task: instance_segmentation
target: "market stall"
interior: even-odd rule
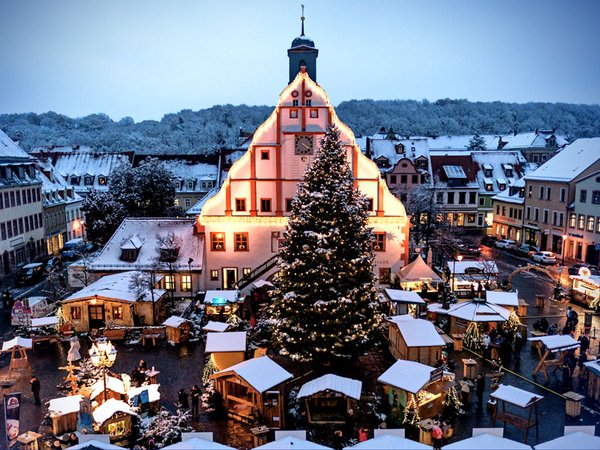
[[[535,450],[572,450],[595,449],[600,449],[600,437],[583,432],[577,431],[578,432],[573,432],[549,441],[534,446]]]
[[[484,433],[449,444],[442,447],[443,450],[474,450],[491,449],[514,450],[532,450],[531,446],[509,439],[497,436],[488,433]]]
[[[292,449],[301,450],[333,450],[332,448],[328,447],[303,439],[291,435],[287,435],[274,441],[254,448],[254,450],[294,450]]]
[[[205,308],[205,312],[208,317],[227,317],[238,312],[239,306],[239,291],[235,290],[208,290],[205,295],[204,302]]]
[[[547,381],[549,381],[548,368],[554,367],[555,371],[562,363],[568,351],[578,348],[580,346],[580,342],[568,335],[551,335],[549,336],[541,336],[528,338],[529,341],[534,343],[540,359],[532,374],[534,376],[541,371],[544,375]],[[557,357],[553,359],[547,359],[553,353],[557,353]]]
[[[421,418],[425,419],[439,416],[443,411],[445,398],[448,390],[454,386],[455,382],[453,374],[443,372],[443,368],[436,368],[413,361],[398,360],[377,379],[383,386],[384,395],[389,403],[394,415],[400,415],[408,403],[414,402]]]
[[[11,313],[11,326],[30,326],[32,319],[44,316],[48,314],[52,311],[52,306],[48,302],[46,297],[42,296],[34,296],[15,300]]]
[[[529,429],[535,426],[536,430],[536,439],[539,439],[538,415],[537,404],[543,397],[510,385],[500,384],[496,390],[490,394],[491,398],[495,399],[493,419],[494,427],[497,420],[503,421],[504,425],[510,424],[519,429],[523,430],[525,434],[524,438],[527,443]],[[506,405],[508,404],[523,409],[527,412],[527,416],[522,416],[507,410]],[[499,403],[502,403],[501,411],[499,411]],[[533,412],[535,417],[531,416]]]
[[[205,352],[211,354],[212,361],[220,371],[221,370],[241,362],[245,359],[246,343],[246,331],[238,332],[207,333]]]
[[[600,275],[592,275],[586,272],[582,275],[570,276],[572,285],[571,288],[571,300],[584,305],[592,309],[597,309],[600,305]]]
[[[396,435],[386,433],[348,447],[345,447],[344,450],[431,450],[431,445],[427,445]],[[383,430],[375,430],[379,432]]]
[[[106,376],[106,391],[105,388],[104,379],[97,380],[91,387],[90,400],[97,402],[98,404],[102,404],[104,400],[104,392],[106,392],[106,398],[110,398],[118,400],[123,400],[126,394],[124,382],[120,379],[112,376]]]
[[[67,448],[66,450],[123,450],[123,447],[117,446],[103,441],[99,439],[91,439],[73,446]],[[93,434],[89,436],[94,436]]]
[[[112,442],[126,438],[131,434],[132,426],[132,417],[136,415],[135,411],[126,403],[122,401],[110,398],[95,409],[92,414],[95,422],[100,433],[109,434]]]
[[[600,360],[596,359],[596,360],[589,361],[583,364],[588,372],[588,387],[587,396],[592,399],[596,402],[600,402]]]
[[[431,269],[419,254],[416,259],[401,269],[399,275],[400,286],[405,290],[410,290],[422,293],[424,297],[431,296],[436,296],[438,291],[439,284],[444,282],[439,275]]]
[[[512,312],[517,312],[519,307],[519,300],[517,291],[513,292],[495,291],[486,291],[486,302],[500,306]]]
[[[267,356],[244,361],[213,374],[210,378],[214,380],[216,390],[222,395],[225,406],[230,416],[241,421],[253,423],[259,415],[267,427],[283,428],[285,416],[284,394],[285,390],[285,382],[294,376]]]
[[[163,450],[235,450],[234,448],[209,440],[197,437],[191,437],[193,438],[184,439],[180,442],[163,447]]]
[[[26,351],[32,349],[32,339],[24,338],[18,336],[10,340],[2,343],[2,353],[9,353],[11,354],[9,366],[9,378],[13,370],[22,370],[30,368],[30,366]]]
[[[190,333],[190,328],[191,328],[189,320],[179,316],[170,316],[163,324],[166,328],[166,334],[168,342],[173,344],[177,344],[189,341]]]
[[[222,322],[212,321],[208,321],[208,322],[202,329],[206,332],[222,332],[227,331],[230,325],[228,323]]]
[[[356,380],[331,374],[327,374],[310,381],[302,385],[297,395],[298,400],[304,399],[309,423],[320,424],[344,424],[347,416],[347,411],[354,408],[356,402],[360,400],[362,385],[361,381]]]
[[[483,290],[495,289],[497,286],[497,279],[499,271],[495,261],[487,260],[462,260],[448,263],[448,269],[451,275],[451,285],[458,298],[472,298],[474,293],[480,292]]]
[[[152,413],[160,411],[160,398],[161,398],[159,390],[160,385],[156,384],[150,384],[137,387],[131,387],[127,393],[127,398],[130,405],[139,408],[140,413],[143,414],[148,412]]]
[[[407,290],[391,289],[384,289],[383,294],[383,300],[387,303],[389,303],[389,314],[394,315],[410,314],[414,317],[420,317],[421,311],[425,309],[426,303],[424,299],[416,292]]]
[[[432,323],[426,320],[420,319],[415,319],[410,315],[393,316],[386,319],[390,322],[388,331],[389,337],[389,349],[391,354],[397,359],[409,360],[431,365],[437,364],[441,358],[442,350],[446,344]]]
[[[68,432],[73,432],[77,430],[78,418],[83,397],[79,395],[56,398],[49,401],[48,412],[52,422],[52,430],[53,434],[58,435]]]

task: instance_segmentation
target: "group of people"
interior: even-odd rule
[[[488,333],[483,335],[482,344],[484,357],[490,359],[492,345],[498,349],[498,356],[505,365],[514,356],[516,361],[520,361],[520,354],[525,343],[525,339],[519,331],[508,330],[502,329],[494,328]]]

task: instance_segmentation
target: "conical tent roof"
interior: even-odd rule
[[[441,282],[443,281],[426,263],[419,254],[415,260],[400,270],[399,274],[401,282],[409,282],[420,281],[425,279],[437,282]]]
[[[500,306],[484,301],[473,300],[469,302],[459,303],[451,306],[451,307],[446,314],[472,322],[503,322],[507,321],[510,315],[510,311]]]

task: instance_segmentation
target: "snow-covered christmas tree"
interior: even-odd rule
[[[284,242],[279,253],[279,268],[271,313],[274,341],[281,354],[298,361],[318,363],[351,358],[367,341],[380,320],[377,310],[377,294],[373,269],[373,236],[368,224],[368,201],[356,188],[354,177],[345,157],[346,153],[340,142],[338,129],[332,127],[328,129],[311,165],[306,172],[292,203],[292,209]]]

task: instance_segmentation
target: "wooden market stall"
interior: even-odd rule
[[[32,339],[24,338],[18,336],[10,340],[2,343],[2,353],[9,353],[11,354],[9,366],[9,378],[11,375],[13,370],[24,370],[30,368],[30,364],[27,355],[26,350],[31,350],[33,343]]]
[[[598,308],[600,305],[600,275],[592,275],[585,271],[583,274],[572,276],[570,278],[572,284],[571,289],[571,297],[572,301],[579,303],[587,307],[594,309]]]
[[[208,321],[208,322],[202,329],[206,332],[226,332],[230,325],[228,323],[222,322],[212,321]]]
[[[184,439],[182,435],[182,441],[180,442],[163,447],[163,450],[235,450],[234,448],[215,442],[214,443],[211,436],[210,440],[205,437],[197,437],[185,438]]]
[[[414,361],[398,360],[377,379],[383,385],[384,395],[391,406],[392,414],[400,414],[409,402],[414,402],[418,408],[420,417],[425,420],[442,414],[447,391],[455,385],[454,374],[444,373],[442,368],[436,368]]]
[[[267,356],[244,361],[213,374],[210,378],[215,380],[215,388],[222,396],[230,417],[246,422],[253,423],[257,417],[261,417],[267,427],[282,429],[285,425],[285,382],[294,376]]]
[[[422,311],[426,306],[426,302],[417,292],[405,290],[393,289],[386,288],[383,292],[383,299],[390,304],[389,311],[389,315],[398,315],[409,314],[415,317],[419,317]]]
[[[450,333],[453,337],[456,335],[465,334],[475,326],[481,323],[484,327],[484,332],[496,327],[501,323],[505,322],[509,319],[511,312],[505,308],[485,301],[486,300],[472,299],[474,300],[451,305],[449,309],[444,309],[441,304],[437,303],[428,306],[428,310],[437,314],[444,314],[448,316],[450,320]]]
[[[464,260],[460,261],[453,261],[448,263],[448,269],[451,275],[451,279],[450,283],[458,298],[467,298],[472,297],[473,292],[478,292],[486,286],[490,289],[495,289],[497,286],[497,279],[499,272],[496,262],[489,260]]]
[[[135,411],[126,403],[120,400],[110,398],[95,409],[92,415],[100,433],[107,434],[110,436],[111,442],[119,441],[130,436],[132,429],[132,417],[136,415]]]
[[[543,373],[547,381],[549,381],[548,368],[552,367],[556,370],[562,363],[568,351],[578,348],[581,343],[569,335],[552,335],[548,336],[541,336],[528,338],[529,341],[535,344],[540,359],[531,375],[535,376],[539,372]],[[550,359],[547,358],[553,353],[557,353],[558,358]]]
[[[333,450],[332,448],[289,434],[266,444],[254,447],[254,450],[281,450],[285,449],[312,450]]]
[[[107,328],[107,324],[114,327],[129,327],[147,325],[153,325],[155,320],[159,321],[164,319],[164,309],[168,291],[158,288],[150,289],[146,288],[138,292],[130,288],[135,272],[131,271],[105,276],[61,301],[64,318],[72,324],[74,330],[78,332],[88,332],[94,329]],[[110,339],[115,339],[111,335]]]
[[[159,390],[160,385],[156,384],[150,384],[137,387],[131,387],[127,393],[127,398],[130,405],[139,408],[141,414],[148,413],[157,413],[160,409],[160,398],[161,398]]]
[[[383,430],[375,429],[375,437],[348,447],[345,447],[344,450],[407,450],[431,450],[432,446],[428,445],[405,438],[403,435],[401,436],[390,433],[391,430]],[[378,435],[378,431],[383,433]],[[402,432],[405,430],[397,430]]]
[[[121,379],[106,375],[106,395],[107,399],[123,400],[126,394],[124,382]],[[95,401],[100,405],[104,400],[104,379],[102,378],[94,383],[91,387],[90,400]]]
[[[415,319],[408,314],[388,318],[389,324],[389,348],[390,352],[396,359],[400,359],[414,361],[429,365],[436,365],[441,358],[443,348],[446,344],[432,323],[426,320],[420,319]]]
[[[190,328],[191,328],[189,320],[179,316],[170,316],[163,324],[166,328],[166,334],[168,342],[174,344],[184,343],[189,341],[190,333]]]
[[[580,449],[578,450],[587,449],[600,449],[600,437],[596,436],[592,433],[588,433],[580,431],[577,431],[569,433],[565,430],[565,435],[549,441],[544,442],[535,446],[535,450],[557,450]]]
[[[47,297],[43,296],[34,296],[15,300],[14,304],[11,311],[11,326],[30,326],[32,319],[45,316],[51,312],[53,307],[48,301]]]
[[[79,444],[69,447],[68,446],[68,450],[123,450],[123,447],[114,445],[103,441],[102,438],[105,435],[99,435],[91,434],[93,435],[81,435]],[[92,438],[81,442],[81,441],[88,438]],[[81,437],[85,436],[85,438]]]
[[[536,430],[536,439],[539,439],[538,415],[537,404],[544,397],[509,385],[500,384],[496,390],[490,393],[490,397],[495,399],[493,421],[494,427],[497,419],[503,422],[505,427],[509,423],[517,428],[523,430],[525,434],[524,438],[527,443],[529,429],[535,426]],[[526,410],[527,416],[522,416],[513,412],[509,412],[506,408],[507,403]],[[502,403],[501,411],[499,411],[499,403]],[[531,416],[534,412],[534,417]]]
[[[507,309],[512,312],[517,312],[519,307],[518,291],[513,292],[495,291],[486,291],[486,300],[488,303],[497,305]]]
[[[589,361],[583,364],[588,372],[588,387],[587,396],[596,402],[600,402],[600,360],[592,360],[594,361]]]
[[[241,362],[245,359],[246,345],[246,331],[238,332],[207,333],[206,340],[205,353],[210,353],[213,362],[219,371]]]
[[[342,424],[346,422],[348,409],[354,409],[355,404],[361,397],[362,382],[360,381],[332,374],[327,374],[310,381],[302,385],[297,395],[297,400],[304,399],[309,423],[320,424]]]
[[[239,306],[239,291],[235,290],[207,290],[204,298],[205,312],[208,317],[226,317],[237,313]]]
[[[54,435],[59,435],[68,432],[73,432],[77,430],[77,427],[79,415],[83,398],[81,395],[73,395],[75,396],[62,397],[49,400],[48,412],[52,422],[52,431]]]
[[[444,450],[473,450],[492,449],[515,450],[531,450],[531,446],[509,439],[489,433],[482,433],[475,436],[458,441],[451,444],[448,444],[443,447]]]
[[[400,286],[406,290],[416,291],[421,293],[425,296],[436,296],[438,291],[439,284],[444,282],[440,276],[429,267],[422,257],[419,254],[416,259],[401,269],[399,275]]]

